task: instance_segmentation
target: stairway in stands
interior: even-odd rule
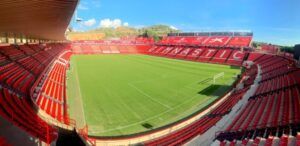
[[[75,130],[75,129],[72,131],[61,129],[59,129],[58,140],[57,138],[56,146],[84,146],[86,145],[82,139],[80,137]]]

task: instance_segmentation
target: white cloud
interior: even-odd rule
[[[79,4],[78,7],[79,10],[87,10],[90,9],[86,6],[82,4]]]
[[[123,25],[124,26],[129,26],[129,23],[128,22],[124,22]]]
[[[85,26],[90,27],[96,24],[96,20],[93,18],[94,19],[90,19],[88,20],[83,22],[82,24]]]
[[[92,0],[91,3],[94,7],[98,8],[102,7],[101,6],[100,0]]]
[[[116,28],[122,26],[127,26],[130,25],[126,22],[123,24],[122,25],[122,20],[118,19],[102,19],[100,22],[100,27],[107,28]]]
[[[170,28],[174,30],[178,30],[178,28],[176,28],[176,27],[171,25]]]

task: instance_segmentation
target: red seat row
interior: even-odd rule
[[[238,51],[239,50],[226,49],[222,49],[199,47],[193,47],[173,46],[154,46],[148,50],[147,54],[168,57],[173,58],[190,60],[202,62],[206,62],[222,64],[227,64],[232,65],[241,66],[243,61],[246,54],[246,52]]]
[[[259,58],[264,55],[264,54],[252,52],[252,53],[249,54],[248,61],[255,61]]]
[[[259,95],[265,93],[278,90],[282,88],[285,88],[297,84],[297,82],[295,78],[292,74],[283,74],[285,75],[274,77],[276,78],[270,78],[272,79],[265,80],[261,82],[260,83],[257,90],[256,89],[255,95]]]
[[[64,53],[61,57],[61,59],[63,59],[67,61],[69,61],[72,54],[72,52],[68,52]]]
[[[168,37],[164,37],[159,43],[164,44],[186,44],[195,45],[214,46],[231,46],[246,47],[250,45],[252,38],[251,36],[166,36]]]
[[[66,111],[64,111],[66,106],[64,101],[65,101],[66,96],[65,98],[66,93],[65,88],[66,66],[67,65],[56,62],[53,67],[50,71],[44,78],[45,80],[38,97],[37,96],[36,102],[42,110],[43,110],[54,118],[62,122],[64,121],[64,118]]]
[[[181,145],[185,143],[197,135],[205,133],[206,131],[212,127],[221,119],[223,115],[227,114],[228,110],[229,112],[233,106],[239,101],[246,91],[247,90],[241,90],[231,95],[205,116],[191,124],[185,127],[165,136],[153,140],[145,143],[144,144],[148,146],[154,146],[158,145],[163,146],[170,146]]]
[[[57,54],[64,50],[66,46],[65,44],[46,44],[42,45],[32,44],[27,45],[21,45],[17,46],[13,45],[5,46],[0,46],[0,114],[1,116],[11,122],[16,126],[19,127],[31,135],[40,139],[45,142],[50,142],[54,140],[57,136],[57,130],[47,123],[45,122],[37,115],[36,108],[30,99],[30,90],[38,77],[44,70],[47,65],[57,56]]]
[[[32,49],[29,45],[23,44],[25,45],[18,45],[17,47],[24,52],[26,53],[24,54],[31,55],[35,53],[37,52],[35,51],[41,51],[39,50],[41,49],[37,50]]]
[[[46,66],[50,63],[53,58],[54,57],[51,57],[46,51],[42,51],[39,53],[37,53],[33,55],[33,59],[34,58],[42,64]]]
[[[68,123],[68,119],[65,100],[66,100],[66,86],[65,84],[66,70],[69,65],[68,62],[72,53],[73,52],[67,51],[60,55],[60,56],[53,65],[53,66],[49,68],[48,72],[45,73],[40,81],[40,86],[36,87],[35,94],[39,95],[35,98],[37,105],[48,114],[54,118],[61,122]]]
[[[26,56],[23,51],[20,50],[15,47],[17,46],[10,45],[8,46],[1,46],[0,48],[0,52],[5,55],[9,57],[10,59],[14,60],[25,57]]]
[[[40,75],[41,72],[45,69],[45,65],[42,64],[32,57],[31,56],[27,56],[29,57],[26,57],[22,59],[18,60],[19,63],[23,65],[26,69],[31,71],[36,75]]]
[[[145,51],[145,49],[143,49],[143,45],[134,45],[130,44],[125,45],[109,44],[98,44],[92,43],[94,44],[84,43],[73,43],[71,48],[73,53],[76,54],[131,54],[144,53]],[[146,45],[144,45],[144,46],[148,46]]]
[[[268,55],[264,54],[250,53],[248,60],[253,61],[255,65],[259,65],[262,71],[261,75],[263,80],[259,84],[254,96],[250,97],[248,102],[239,113],[227,128],[216,137],[221,141],[220,145],[226,145],[224,144],[234,145],[238,142],[247,145],[273,145],[272,140],[270,136],[282,137],[278,141],[276,145],[288,145],[288,144],[285,134],[295,138],[299,129],[300,117],[300,86],[299,74],[300,70],[295,67],[289,60],[280,56]],[[257,136],[266,139],[263,144]],[[295,145],[295,142],[289,145]]]
[[[262,73],[261,75],[262,77],[262,81],[263,81],[279,76],[286,74],[288,74],[297,70],[297,68],[287,65],[282,65],[284,66],[277,67],[275,68],[271,67],[270,71]]]
[[[298,87],[294,87],[285,90],[281,90],[280,92],[263,96],[257,97],[253,99],[250,99],[248,103],[244,109],[236,117],[232,122],[232,124],[225,130],[230,132],[235,131],[241,131],[257,129],[259,128],[274,127],[291,124],[296,123],[300,121],[300,112],[299,114],[300,109],[299,105],[300,101],[299,89]]]
[[[24,97],[21,97],[16,94],[8,89],[4,88],[0,88],[0,102],[1,106],[0,111],[1,116],[5,118],[11,122],[15,125],[26,131],[32,135],[39,138],[43,141],[46,142],[50,142],[56,138],[57,136],[57,131],[45,122],[40,118],[37,115],[33,108]]]
[[[25,94],[27,92],[28,92],[35,79],[33,75],[29,72],[17,64],[13,62],[1,67],[0,70],[0,81],[1,81],[9,86],[21,91],[21,92]]]
[[[0,66],[2,66],[8,63],[9,62],[11,62],[6,58],[8,57],[6,57],[1,54],[0,55]]]

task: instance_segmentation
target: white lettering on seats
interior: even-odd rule
[[[168,47],[163,51],[160,53],[165,54],[167,54],[170,50],[174,49],[172,47]]]
[[[204,56],[207,57],[211,54],[211,53],[217,51],[213,49],[209,49],[206,55]]]
[[[188,54],[189,53],[191,49],[189,48],[188,48],[184,50],[179,54],[183,56],[184,56]]]
[[[194,57],[199,55],[203,50],[201,49],[198,49],[194,50],[194,51],[191,55],[191,56],[195,56]]]
[[[243,54],[243,52],[239,51],[235,52],[233,55],[233,59],[236,60],[241,60],[243,58],[241,58]]]
[[[226,54],[227,50],[223,50],[222,54],[218,57],[223,58],[224,55]]]

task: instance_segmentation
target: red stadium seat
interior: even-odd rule
[[[218,51],[214,56],[211,61],[212,62],[223,64],[224,64],[227,59],[231,53],[233,51],[230,49],[219,49]]]
[[[243,62],[244,60],[245,52],[240,51],[236,50],[233,50],[231,54],[228,58],[226,62],[227,64],[236,65],[240,66]]]
[[[195,60],[207,49],[201,48],[194,48],[196,49],[192,49],[188,55],[187,54],[186,59],[191,60]]]
[[[206,48],[204,52],[203,50],[203,53],[199,56],[198,61],[203,62],[207,62],[211,60],[215,55],[218,51],[219,50],[215,49],[207,48],[207,50]]]
[[[266,139],[265,144],[269,146],[274,144],[283,145],[288,145],[288,143],[292,143],[293,138],[289,138],[285,131],[289,131],[289,134],[295,133],[296,128],[291,127],[291,125],[296,125],[299,121],[299,97],[300,99],[299,90],[300,90],[298,82],[296,80],[296,69],[292,67],[287,59],[279,56],[265,55],[250,53],[248,60],[252,61],[256,64],[260,65],[262,72],[262,80],[259,84],[254,96],[250,97],[249,101],[226,129],[225,131],[220,134],[217,139],[222,140],[230,139],[231,140],[235,138],[247,140],[244,137],[251,137],[254,145],[260,145],[255,137],[259,134],[250,131],[261,131],[264,135],[269,134],[275,134],[280,136],[275,140],[270,136]],[[274,131],[269,129],[278,129]],[[296,135],[289,135],[292,137]]]
[[[66,105],[66,103],[64,102],[66,98],[64,92],[65,94],[66,87],[65,82],[66,70],[68,66],[68,62],[70,58],[71,54],[70,52],[67,52],[62,55],[61,56],[58,60],[63,60],[63,63],[59,62],[54,63],[53,67],[49,70],[48,76],[46,76],[45,80],[38,97],[37,96],[36,102],[40,107],[42,109],[51,116],[56,119],[62,122],[64,122],[68,121],[67,117],[68,116],[63,114],[66,114],[62,112],[63,110],[61,109],[65,109]],[[66,118],[61,118],[64,117]]]
[[[191,53],[189,52],[193,52],[194,49],[190,48],[183,48],[181,52],[178,53],[175,57],[175,58],[182,59],[187,58],[185,57]]]
[[[211,36],[211,37],[207,39],[207,40],[203,42],[204,45],[219,46],[225,46],[231,38],[232,37],[224,36]]]
[[[232,37],[229,41],[227,45],[230,46],[249,46],[251,42],[252,38],[252,37],[239,36],[236,36]]]

